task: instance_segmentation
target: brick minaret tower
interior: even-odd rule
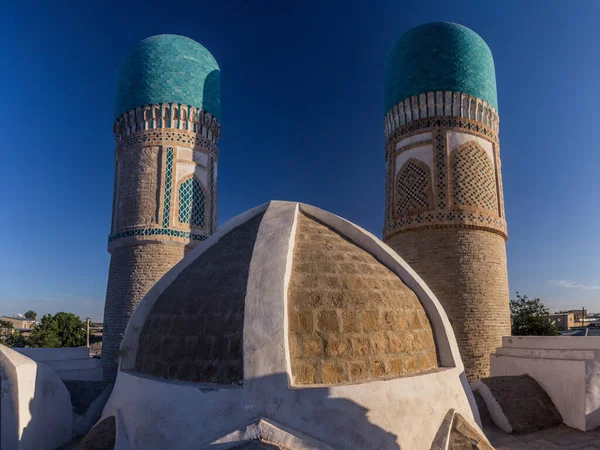
[[[115,158],[115,178],[112,221],[108,247],[111,256],[104,316],[102,363],[105,382],[116,378],[118,349],[130,316],[148,290],[193,247],[213,233],[217,223],[216,194],[218,149],[217,145],[220,132],[220,72],[217,62],[203,46],[188,38],[174,35],[159,35],[144,40],[137,44],[119,69],[113,131],[116,139]]]
[[[505,242],[508,238],[504,210],[498,134],[497,96],[493,57],[487,44],[471,29],[452,23],[430,23],[412,29],[398,39],[388,54],[385,72],[385,125],[387,174],[384,240],[410,264],[436,294],[452,322],[468,378],[472,380],[489,375],[489,354],[501,344],[501,336],[510,335],[509,298]]]

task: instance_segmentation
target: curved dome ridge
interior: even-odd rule
[[[203,46],[192,39],[183,36],[168,34],[162,34],[147,38],[137,43],[118,69],[115,105],[115,118],[129,110],[149,104],[164,103],[177,103],[194,106],[210,113],[221,121],[220,69],[213,55]]]
[[[411,96],[434,91],[449,91],[465,93],[486,101],[497,110],[498,109],[494,60],[489,46],[476,32],[462,25],[449,22],[434,22],[415,27],[405,33],[396,40],[387,55],[385,70],[385,114],[395,105]]]

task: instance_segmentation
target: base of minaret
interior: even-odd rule
[[[502,336],[509,336],[511,332],[505,239],[498,234],[482,230],[463,228],[437,228],[402,232],[386,240],[387,244],[395,250],[417,273],[432,290],[443,306],[452,324],[469,381],[489,376],[490,364],[490,354],[502,345]]]
[[[101,365],[103,369],[103,377],[105,382],[115,382],[118,368],[118,351],[129,320],[135,308],[152,286],[168,271],[183,258],[186,251],[186,246],[179,243],[146,242],[140,245],[128,246],[115,248],[111,252],[111,257],[104,314],[103,345],[101,359]]]

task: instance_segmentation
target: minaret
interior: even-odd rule
[[[220,90],[220,72],[217,62],[207,49],[189,38],[173,35],[157,35],[139,42],[122,64],[118,73],[113,132],[116,138],[113,213],[108,248],[111,255],[104,316],[102,363],[105,382],[116,378],[118,349],[131,314],[148,290],[192,248],[214,232],[217,222],[217,167],[221,109]]]
[[[490,49],[480,36],[466,27],[452,23],[430,23],[411,29],[395,42],[387,57],[385,73],[385,124],[387,173],[384,241],[411,265],[433,291],[444,307],[453,325],[468,379],[472,380],[489,375],[490,352],[501,345],[501,337],[510,334],[509,299],[505,242],[508,234],[504,212],[498,127],[497,97],[494,63]]]

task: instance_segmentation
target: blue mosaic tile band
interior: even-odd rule
[[[393,45],[387,56],[385,71],[385,114],[395,105],[411,96],[433,91],[449,91],[465,93],[486,101],[498,111],[495,70],[492,53],[483,39],[476,33],[468,28],[458,24],[446,22],[435,22],[413,28],[400,37]]]
[[[221,104],[220,71],[218,64],[210,52],[200,44],[186,37],[174,35],[158,35],[146,39],[138,43],[123,62],[118,71],[115,107],[115,119],[125,112],[145,105],[159,103],[181,103],[194,106],[210,113],[221,122]]]
[[[163,220],[163,228],[168,228],[170,221],[170,210],[172,190],[172,183],[173,161],[173,148],[169,147],[166,151],[165,166],[165,182],[164,197]]]
[[[128,230],[110,235],[108,241],[109,243],[117,239],[129,237],[146,236],[169,236],[201,241],[205,240],[209,237],[207,235],[195,233],[191,233],[188,231],[183,231],[171,229],[157,228],[145,228],[141,229]]]

